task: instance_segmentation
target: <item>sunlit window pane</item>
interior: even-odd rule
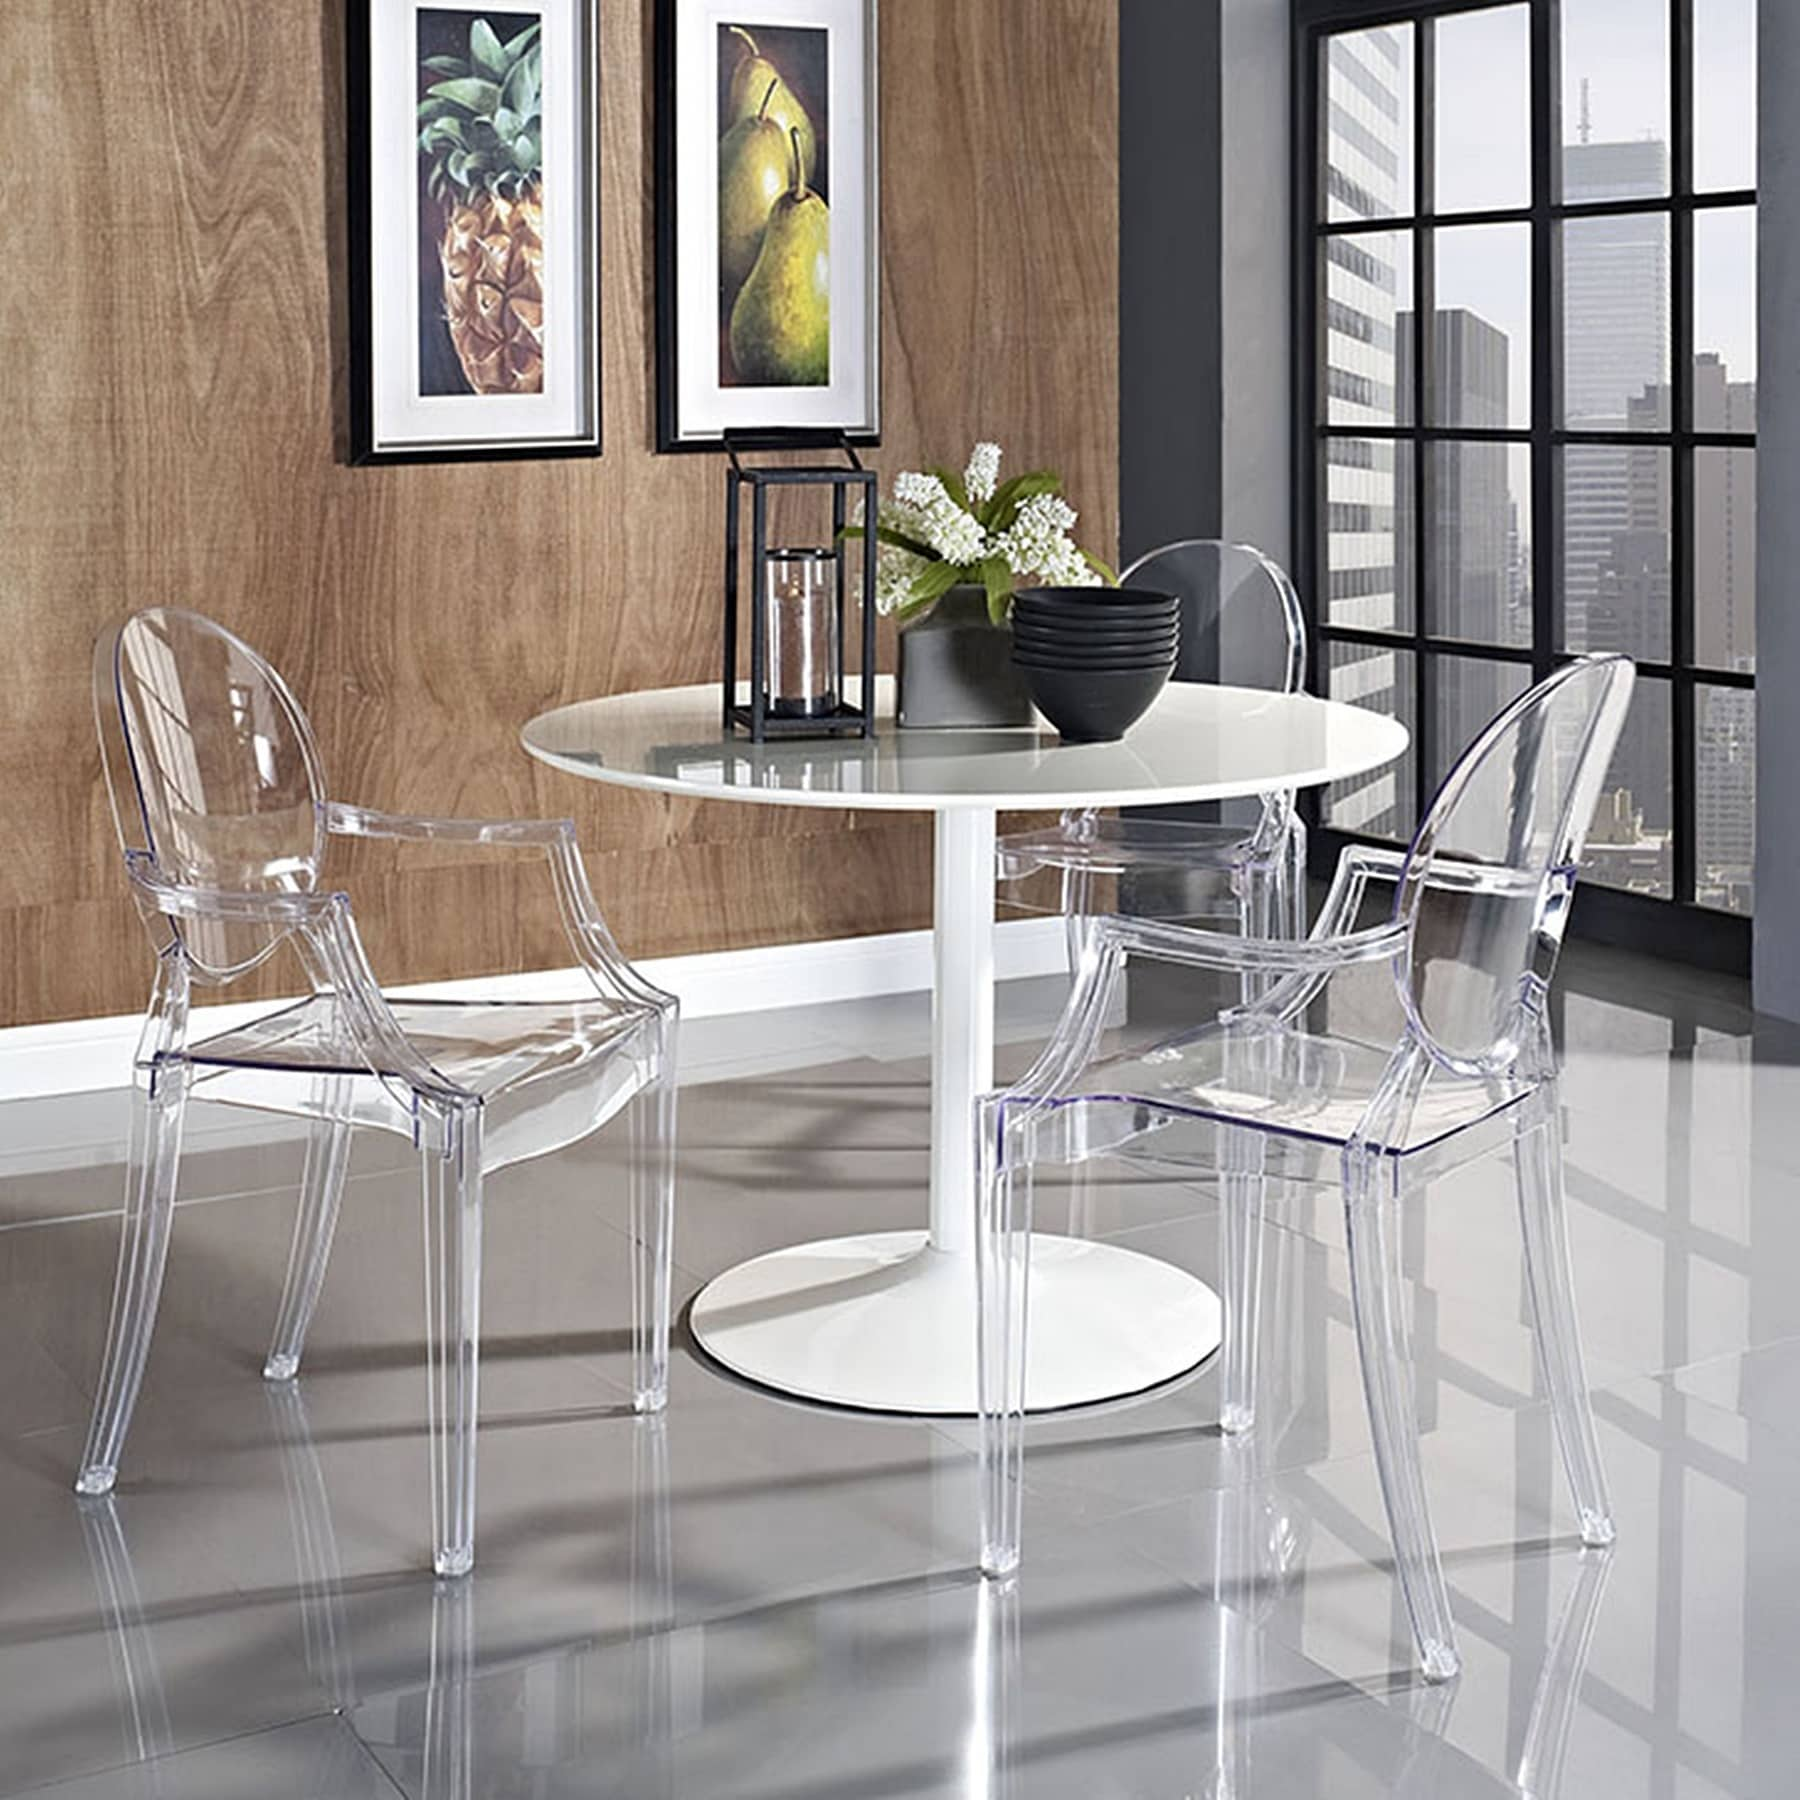
[[[1408,232],[1370,232],[1328,236],[1319,245],[1324,264],[1325,324],[1324,401],[1327,421],[1335,425],[1388,426],[1411,421],[1411,355],[1407,340],[1413,322],[1412,238]]]
[[[1561,196],[1570,203],[1661,197],[1669,192],[1671,65],[1669,42],[1670,9],[1665,0],[1561,0],[1562,131]]]
[[[1694,7],[1693,180],[1697,192],[1750,188],[1756,184],[1757,91],[1756,68],[1756,0],[1703,0]],[[1791,4],[1793,0],[1774,0],[1778,4]]]
[[[1351,629],[1412,632],[1414,619],[1413,539],[1414,497],[1412,444],[1395,440],[1333,437],[1323,447],[1321,486],[1325,504],[1326,611],[1330,624]]]
[[[1397,718],[1416,734],[1414,652],[1405,649],[1332,642],[1327,649],[1326,696]],[[1417,823],[1414,790],[1416,749],[1411,746],[1399,761],[1327,788],[1325,821],[1336,829],[1362,835],[1406,841]]]
[[[1665,663],[1671,655],[1673,594],[1671,534],[1673,466],[1671,452],[1663,446],[1622,444],[1570,445],[1561,452],[1563,523],[1563,576],[1559,610],[1561,625],[1560,648],[1581,652],[1618,652]]]
[[[1754,883],[1755,759],[1756,720],[1754,690],[1700,685],[1695,691],[1695,760],[1696,900],[1703,905],[1746,914],[1752,910]]]
[[[1694,509],[1693,540],[1696,661],[1703,667],[1749,673],[1755,668],[1756,564],[1756,452],[1749,449],[1698,448],[1694,452]]]
[[[1322,124],[1327,138],[1322,200],[1327,218],[1334,221],[1401,217],[1414,211],[1414,118],[1413,27],[1401,24],[1333,35],[1322,42],[1324,103]]]
[[[1603,885],[1663,898],[1673,898],[1672,710],[1669,682],[1640,677],[1635,687],[1630,711],[1607,776],[1583,861],[1583,878]]]
[[[1434,194],[1433,209],[1437,213],[1526,207],[1531,199],[1530,114],[1530,22],[1528,6],[1520,4],[1442,16],[1434,25],[1436,64]]]
[[[1693,337],[1695,356],[1692,423],[1696,430],[1754,432],[1757,364],[1756,309],[1756,212],[1751,206],[1696,210],[1693,223]]]

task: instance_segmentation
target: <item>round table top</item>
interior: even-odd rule
[[[791,738],[758,744],[723,733],[718,684],[628,693],[571,704],[534,718],[521,733],[529,754],[567,773],[612,784],[684,795],[783,805],[922,811],[966,807],[1023,810],[1193,802],[1312,787],[1384,766],[1406,751],[1409,731],[1395,719],[1320,697],[1174,682],[1122,741],[1067,745],[1047,726],[986,730],[898,728],[893,717],[893,680],[877,677],[877,734],[872,738]]]

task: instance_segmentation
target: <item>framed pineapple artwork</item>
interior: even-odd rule
[[[353,458],[365,462],[598,454],[601,447],[597,139],[597,0],[349,0]]]
[[[877,0],[658,0],[656,137],[658,441],[661,450],[719,449],[724,432],[844,432],[856,443],[878,442],[880,388]]]

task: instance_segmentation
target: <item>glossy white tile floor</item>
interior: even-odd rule
[[[158,1343],[117,1498],[83,1505],[70,1492],[111,1277],[123,1113],[116,1096],[0,1110],[0,1792],[78,1796],[698,1800],[1200,1796],[1775,1800],[1800,1782],[1800,1034],[1753,1023],[1739,985],[1579,950],[1565,964],[1568,1131],[1581,1297],[1621,1537],[1610,1558],[1579,1550],[1532,1365],[1505,1168],[1475,1169],[1433,1192],[1412,1228],[1423,1422],[1467,1670],[1446,1690],[1419,1684],[1391,1579],[1354,1358],[1340,1239],[1328,1198],[1288,1194],[1272,1246],[1263,1429],[1252,1447],[1221,1440],[1210,1369],[1139,1401],[1038,1422],[1031,1433],[1027,1567],[1015,1599],[997,1601],[974,1577],[972,1428],[829,1413],[741,1387],[682,1349],[666,1420],[635,1421],[626,1404],[620,1205],[605,1141],[499,1178],[490,1209],[478,1574],[460,1586],[421,1573],[427,1541],[417,1195],[403,1145],[362,1144],[307,1376],[286,1394],[257,1379],[284,1258],[299,1148],[237,1118],[198,1117]],[[743,1255],[813,1235],[916,1222],[925,1167],[924,1001],[912,1000],[697,1025],[689,1038],[678,1278],[681,1295]],[[1210,1189],[1102,1170],[1071,1200],[1088,1226],[1209,1271],[1216,1252]],[[1014,1060],[1057,996],[1041,982],[1003,996]]]

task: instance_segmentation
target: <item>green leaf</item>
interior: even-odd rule
[[[502,142],[509,144],[517,135],[521,125],[519,117],[502,104],[495,113],[492,122],[494,131]]]
[[[908,552],[934,564],[940,560],[935,552],[922,542],[896,530],[877,523],[877,541]]]
[[[963,476],[955,471],[941,466],[933,468],[930,472],[939,479],[951,499],[965,511],[971,511]]]
[[[1011,606],[1014,589],[1014,575],[1004,557],[991,557],[982,564],[982,582],[986,591],[988,612],[992,624],[998,628],[1006,623]]]
[[[500,105],[502,91],[494,82],[472,78],[438,82],[427,90],[430,97],[446,99],[473,116],[491,118]]]
[[[438,74],[450,77],[468,77],[472,72],[468,63],[461,59],[446,55],[435,55],[424,59],[422,67]]]
[[[472,62],[477,70],[498,82],[507,75],[509,64],[499,39],[486,19],[477,17],[471,24],[469,40]]]
[[[918,572],[913,581],[913,598],[922,603],[934,602],[963,580],[964,572],[959,566],[942,561],[937,561],[929,564]]]
[[[539,146],[531,135],[523,134],[514,142],[511,154],[515,165],[522,173],[529,174],[534,173],[538,167]]]
[[[989,524],[992,529],[1005,530],[1015,521],[1019,505],[1026,499],[1042,493],[1061,493],[1062,487],[1061,478],[1051,471],[1039,470],[1021,474],[1002,484],[990,504]]]
[[[1105,561],[1083,549],[1080,553],[1087,564],[1101,576],[1106,585],[1116,588],[1120,585],[1118,575]]]
[[[877,525],[876,534],[878,541],[909,553],[929,562],[939,562],[937,553],[921,542],[889,527]],[[864,526],[846,526],[840,535],[844,538],[861,541],[867,536]]]
[[[453,142],[460,146],[465,144],[462,122],[459,118],[452,116],[441,116],[429,122],[421,133],[421,147],[428,150],[441,142]]]
[[[536,42],[541,32],[541,21],[537,21],[522,30],[504,44],[503,54],[509,63],[516,62],[519,57]]]
[[[446,161],[445,168],[451,180],[462,185],[467,185],[473,155],[468,150],[458,150],[451,153]]]
[[[502,95],[502,105],[522,117],[535,111],[538,103],[541,62],[536,56],[527,56],[514,65],[504,84]]]

